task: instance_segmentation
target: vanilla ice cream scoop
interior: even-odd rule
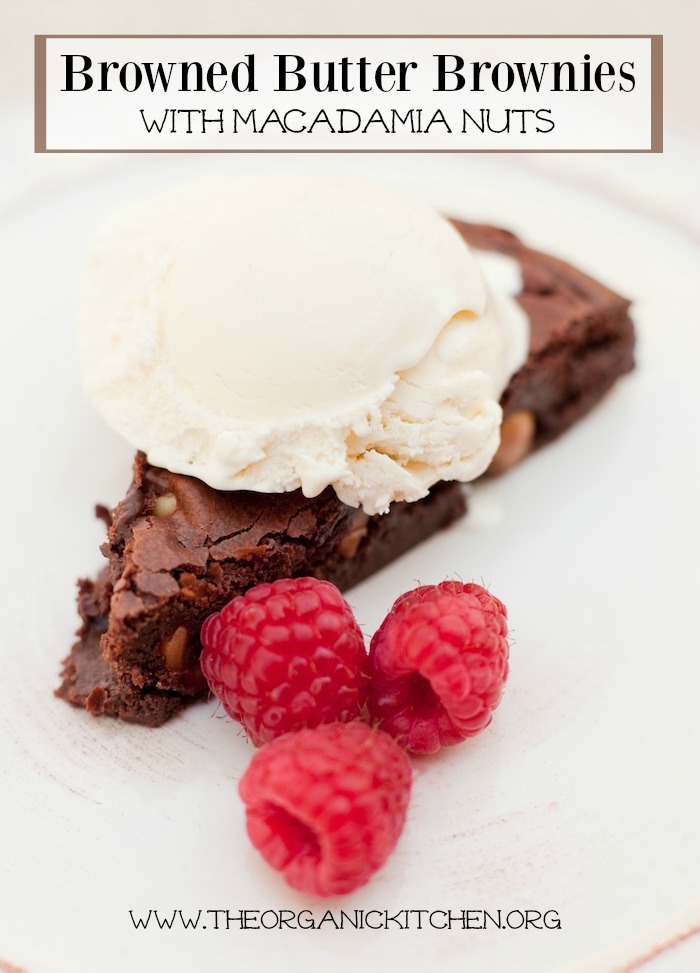
[[[452,226],[425,205],[352,177],[306,175],[211,180],[176,190],[128,211],[104,228],[94,247],[82,295],[80,331],[84,384],[109,423],[157,466],[198,477],[216,489],[281,492],[300,488],[310,497],[332,484],[341,500],[372,513],[386,511],[393,500],[419,500],[437,480],[470,480],[484,471],[498,446],[501,412],[498,400],[513,371],[522,363],[527,345],[525,316],[507,292],[492,298],[472,253]],[[508,258],[489,256],[492,272]]]

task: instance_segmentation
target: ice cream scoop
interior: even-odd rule
[[[124,212],[104,228],[94,246],[82,292],[80,331],[84,383],[108,422],[157,466],[198,477],[216,489],[279,492],[300,488],[309,497],[332,485],[342,501],[373,513],[385,511],[394,500],[419,500],[438,479],[470,480],[484,471],[498,446],[501,415],[498,400],[511,375],[525,358],[527,322],[515,301],[504,292],[493,298],[472,253],[452,225],[425,205],[380,186],[350,177],[309,174],[241,179],[211,179],[173,191]],[[508,258],[491,256],[491,271],[508,272]]]

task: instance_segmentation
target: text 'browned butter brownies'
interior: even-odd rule
[[[571,426],[632,366],[634,337],[626,300],[567,264],[528,248],[505,230],[444,220],[427,208],[381,188],[345,177],[293,177],[209,182],[180,190],[129,212],[108,226],[97,243],[83,301],[81,335],[86,386],[110,423],[138,449],[131,487],[113,512],[100,511],[108,522],[107,565],[95,581],[81,581],[78,604],[83,626],[64,666],[60,697],[91,712],[156,726],[207,690],[199,668],[199,632],[204,618],[253,585],[287,576],[315,575],[348,589],[465,512],[462,484],[490,469],[500,473]]]

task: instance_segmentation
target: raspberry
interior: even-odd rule
[[[239,793],[246,806],[247,831],[254,846],[272,867],[282,872],[290,887],[321,897],[347,893],[363,885],[384,862],[396,844],[404,824],[411,786],[411,767],[406,755],[388,735],[361,722],[323,725],[283,736],[257,752],[239,784]]]
[[[506,610],[503,604],[479,585],[447,580],[439,585],[417,587],[398,599],[372,640],[370,650],[371,683],[368,704],[371,720],[414,754],[429,754],[476,734],[487,726],[499,701],[508,670],[508,652]]]
[[[347,603],[334,585],[312,578],[283,579],[252,588],[245,595],[235,598],[219,612],[207,618],[200,633],[203,646],[201,666],[212,690],[232,718],[242,723],[256,746],[266,743],[287,732],[328,722],[353,720],[359,717],[367,695],[368,659],[362,634]]]

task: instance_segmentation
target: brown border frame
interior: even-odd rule
[[[470,154],[474,153],[489,154],[643,154],[663,152],[663,34],[613,34],[609,35],[549,34],[487,35],[433,34],[382,34],[378,35],[356,34],[100,34],[43,34],[34,36],[35,68],[34,113],[34,152],[40,154],[231,154]],[[239,149],[233,148],[213,149],[49,149],[46,144],[46,39],[77,38],[112,38],[121,39],[134,38],[183,39],[187,38],[288,39],[441,39],[446,37],[458,39],[519,38],[532,38],[649,39],[651,48],[651,100],[650,149],[490,149],[473,148],[457,149]]]
[[[44,153],[48,151],[46,145],[46,40],[48,35],[34,35],[34,73],[35,77],[34,88],[34,153]]]

